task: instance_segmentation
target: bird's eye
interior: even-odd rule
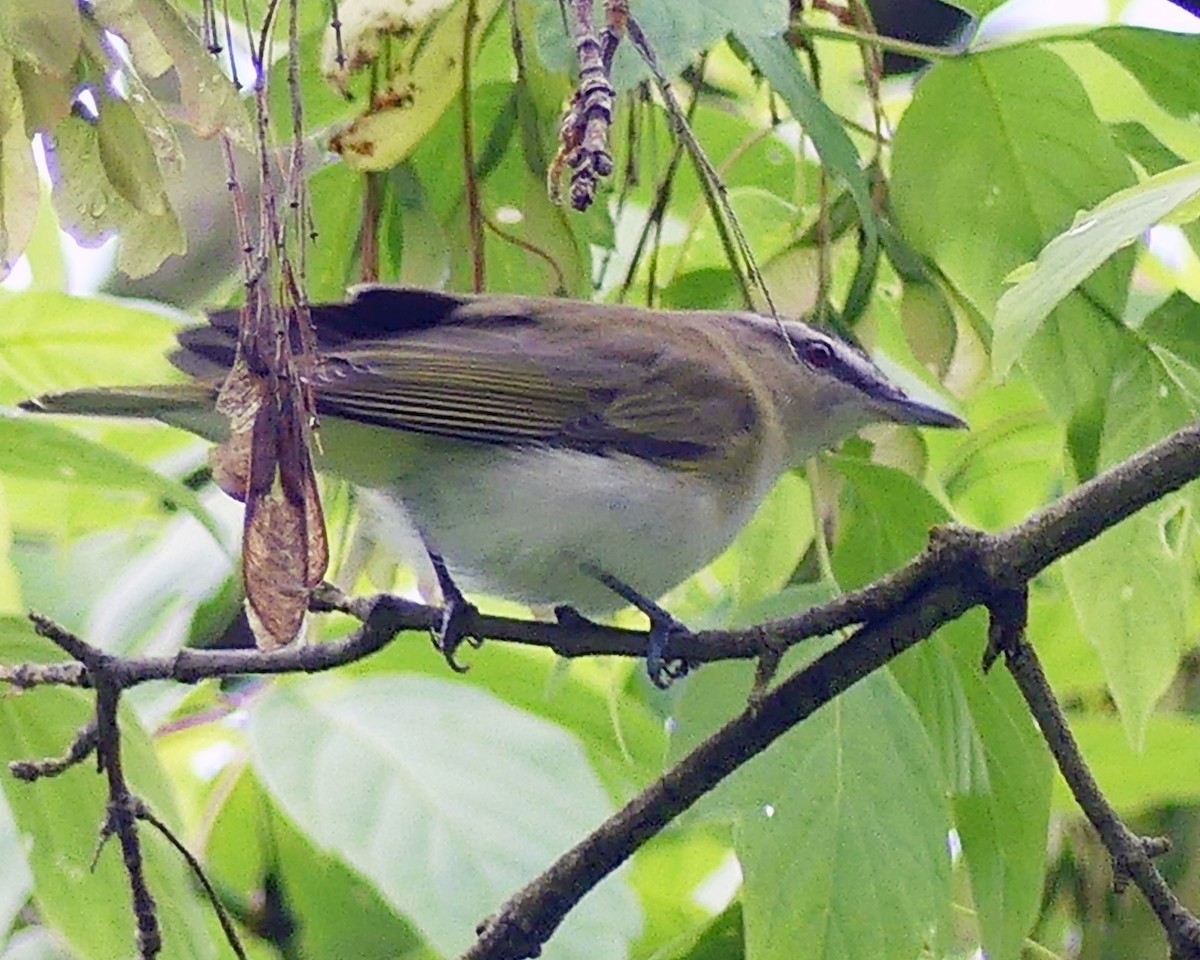
[[[834,353],[829,344],[819,340],[812,340],[804,344],[801,351],[801,355],[805,362],[815,368],[821,369],[830,366],[834,359]]]

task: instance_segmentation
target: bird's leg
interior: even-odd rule
[[[666,689],[673,681],[687,675],[692,664],[686,659],[677,657],[668,660],[668,649],[673,639],[685,639],[693,635],[687,627],[659,605],[641,594],[627,584],[605,571],[589,566],[586,571],[615,593],[647,616],[651,627],[646,650],[647,672],[652,683],[661,689]],[[581,616],[576,611],[570,610],[576,616]],[[561,622],[562,612],[557,611]]]
[[[457,650],[464,640],[478,649],[484,639],[471,631],[471,625],[478,609],[467,600],[453,579],[443,558],[439,554],[427,549],[443,598],[442,614],[439,626],[432,631],[434,646],[441,652],[450,668],[456,672],[465,672],[468,668],[455,659]]]

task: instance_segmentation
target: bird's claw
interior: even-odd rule
[[[459,662],[455,656],[464,641],[476,649],[482,646],[483,640],[474,630],[474,622],[478,611],[474,605],[459,595],[447,597],[442,609],[440,623],[431,630],[433,644],[442,655],[450,668],[457,673],[465,673],[470,667]]]
[[[646,652],[647,672],[650,680],[658,689],[667,689],[674,681],[688,675],[692,663],[685,658],[679,657],[668,659],[668,649],[673,641],[686,641],[693,636],[692,632],[682,623],[659,608],[657,612],[659,616],[646,611],[651,620],[651,627]]]
[[[599,581],[647,616],[651,626],[646,649],[647,672],[652,683],[660,689],[667,689],[672,682],[685,676],[690,670],[693,663],[682,657],[668,658],[668,651],[672,641],[685,640],[694,636],[688,628],[659,605],[611,574],[590,565],[584,568]],[[557,611],[561,623],[564,615],[560,607]],[[578,618],[578,614],[570,608],[564,608]]]

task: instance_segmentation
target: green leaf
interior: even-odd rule
[[[1089,768],[1106,797],[1122,816],[1131,816],[1174,805],[1195,805],[1200,799],[1200,723],[1194,716],[1160,713],[1148,719],[1141,750],[1131,747],[1125,724],[1116,717],[1091,715],[1068,717],[1070,729]],[[1057,812],[1078,815],[1078,805],[1062,777],[1055,775],[1054,805]]]
[[[693,936],[669,950],[654,955],[662,960],[740,960],[745,955],[744,944],[744,926],[742,906],[740,902],[734,901]]]
[[[958,733],[975,737],[985,777],[977,777],[968,789],[954,793],[954,815],[970,876],[972,897],[980,922],[983,947],[993,960],[1016,960],[1040,913],[1053,769],[1051,757],[1011,676],[999,668],[984,676],[979,658],[986,639],[983,613],[975,613],[940,630],[928,644],[949,663],[968,710]]]
[[[271,873],[288,910],[299,920],[293,942],[296,955],[306,957],[352,957],[356,960],[397,960],[428,952],[417,934],[386,902],[374,886],[335,856],[320,853],[298,827],[275,807],[248,767],[242,767],[232,788],[222,779],[211,785],[211,794],[201,800],[209,808],[218,801],[221,805],[206,833],[205,865],[220,887],[252,902]],[[214,736],[201,734],[186,752],[187,763],[193,766],[211,745],[225,743],[232,732],[222,727]],[[240,742],[230,750],[241,752],[245,746]]]
[[[1056,237],[1043,249],[1031,271],[1023,271],[1020,280],[1002,295],[997,305],[994,324],[993,367],[997,375],[1004,376],[1020,356],[1041,322],[1058,303],[1115,252],[1133,242],[1145,231],[1200,194],[1200,163],[1193,163],[1158,175],[1143,183],[1115,194],[1089,211],[1079,214],[1070,228]]]
[[[581,740],[592,768],[598,772],[613,800],[623,800],[661,774],[667,740],[661,717],[639,698],[618,697],[614,685],[622,683],[635,667],[622,659],[574,660],[566,670],[562,661],[545,650],[506,644],[490,644],[469,660],[470,670],[455,682],[474,686],[512,706],[570,731]],[[357,677],[418,673],[445,680],[445,661],[419,632],[408,637],[411,642],[394,642],[367,660],[348,665],[340,673]]]
[[[1130,343],[1115,374],[1109,394],[1099,452],[1099,466],[1114,465],[1200,416],[1200,339],[1195,336],[1200,305],[1178,291],[1147,317],[1138,329],[1141,339]]]
[[[949,896],[949,859],[946,842],[947,822],[938,764],[914,708],[887,673],[877,673],[863,680],[787,734],[766,756],[774,770],[758,767],[761,807],[744,813],[735,826],[735,845],[744,873],[743,903],[748,957],[754,960],[793,960],[801,943],[805,957],[844,960],[910,960],[928,943],[944,916]]]
[[[12,558],[13,533],[5,491],[0,487],[0,615],[24,613],[26,609],[22,595],[22,582]]]
[[[962,442],[954,445],[940,474],[942,485],[960,519],[985,529],[996,530],[1018,522],[1043,504],[1062,476],[1062,429],[1049,418],[1035,401],[1030,402],[1028,385],[1023,391],[1006,386],[997,388],[997,401],[1004,403],[997,418],[987,422],[974,405],[967,416],[973,430]]]
[[[738,39],[778,95],[783,99],[792,115],[812,141],[824,167],[848,188],[855,200],[864,223],[873,223],[874,219],[867,177],[861,166],[861,157],[839,119],[825,103],[800,68],[795,51],[778,36],[764,36],[738,30]]]
[[[0,52],[0,281],[6,277],[32,237],[37,217],[40,195],[40,186],[25,121],[26,117],[20,91],[13,73],[13,60]]]
[[[951,0],[950,5],[966,11],[972,14],[977,18],[981,18],[1003,4],[1006,0]]]
[[[899,566],[920,552],[927,543],[929,530],[946,520],[945,511],[917,481],[900,470],[842,456],[829,457],[829,463],[850,482],[843,493],[843,528],[833,551],[833,564],[838,583],[844,589],[854,589]]]
[[[36,66],[40,71],[59,76],[68,75],[73,69],[80,46],[82,31],[80,12],[74,0],[37,0],[33,2],[17,1],[0,4],[0,46],[10,52],[16,58]]]
[[[276,686],[255,708],[249,729],[255,767],[276,802],[321,848],[331,849],[375,884],[392,905],[410,919],[440,954],[458,953],[473,941],[475,925],[603,820],[611,808],[578,743],[566,733],[468,686],[423,678],[378,676],[348,682],[313,680]],[[620,876],[607,880],[571,914],[544,951],[547,957],[622,957],[641,924],[637,904]]]
[[[61,227],[85,247],[96,247],[115,234],[122,237],[117,259],[120,269],[130,277],[145,276],[155,271],[168,256],[185,252],[186,242],[175,213],[167,206],[161,214],[147,213],[132,205],[109,178],[101,153],[97,126],[79,117],[72,116],[60,122],[47,142],[47,161],[55,173],[52,196]]]
[[[1086,38],[1097,47],[1116,59],[1137,79],[1150,95],[1175,117],[1192,119],[1200,94],[1200,48],[1194,35],[1127,26],[1113,26],[1090,32]]]
[[[134,110],[126,101],[111,97],[102,97],[100,104],[100,112],[97,128],[98,145],[101,162],[109,181],[120,196],[139,211],[154,216],[165,215],[168,205],[162,172],[146,131]]]
[[[21,835],[34,882],[34,899],[42,916],[84,960],[119,960],[134,955],[134,924],[128,884],[117,841],[110,839],[93,870],[89,870],[105,808],[105,779],[86,761],[58,776],[27,784],[5,775],[0,782]],[[45,687],[22,695],[0,698],[0,763],[61,755],[93,712],[94,694],[74,689]],[[139,829],[149,888],[155,898],[164,941],[163,959],[202,960],[218,956],[182,860],[157,831],[143,824]],[[132,711],[120,711],[123,768],[132,790],[165,822],[178,830],[174,801],[149,740]],[[0,618],[0,663],[51,662],[57,659],[48,642],[33,635],[26,621]]]
[[[641,936],[630,949],[630,957],[662,956],[681,949],[680,939],[689,940],[706,928],[712,919],[712,906],[703,895],[705,882],[719,872],[728,873],[733,858],[726,830],[702,827],[688,830],[673,829],[662,833],[635,852],[630,880],[643,906],[646,924]],[[739,923],[738,943],[741,938]]]
[[[746,607],[760,602],[777,593],[789,582],[813,537],[813,515],[811,495],[807,484],[796,474],[790,473],[781,477],[748,524],[740,533],[725,555],[713,563],[718,568],[726,557],[733,568],[734,600],[739,607]]]
[[[1151,175],[1159,174],[1184,164],[1184,160],[1177,154],[1168,148],[1143,124],[1131,121],[1111,125],[1110,129],[1117,144]]]
[[[805,943],[804,957],[912,957],[941,922],[948,900],[947,812],[940,765],[913,707],[888,672],[873,674],[803,722],[701,799],[693,815],[735,820],[735,847],[745,876],[743,893],[748,957],[795,957],[795,944]],[[677,733],[672,740],[672,757],[679,757],[744,707],[754,673],[749,664],[709,664],[688,682],[676,712]],[[741,616],[754,622],[795,613],[829,597],[828,587],[809,585],[790,587]],[[787,653],[781,673],[789,674],[829,645],[826,641],[812,641]],[[877,882],[881,861],[889,864],[885,890]]]
[[[39,481],[88,485],[133,492],[154,497],[187,510],[221,543],[219,529],[191,489],[106,447],[88,440],[46,420],[2,415],[0,411],[0,473]]]
[[[985,677],[978,664],[987,639],[982,615],[974,613],[943,627],[936,635],[895,661],[890,669],[912,701],[940,760],[943,780],[952,796],[956,824],[963,844],[985,947],[992,958],[1016,958],[1039,912],[1052,772],[1049,756],[1028,716],[1028,711],[1010,676],[998,670]],[[857,585],[900,565],[923,547],[930,527],[947,519],[944,509],[914,479],[898,471],[838,456],[831,462],[850,482],[844,494],[845,527],[832,559],[840,583]]]
[[[1134,183],[1132,170],[1091,107],[1087,92],[1059,57],[1042,49],[1022,45],[936,63],[917,85],[916,95],[897,128],[893,157],[893,199],[898,223],[913,247],[937,265],[983,316],[990,316],[1011,271],[1034,258],[1047,241],[1067,227],[1077,212]],[[1133,253],[1125,250],[1099,269],[1053,313],[1026,354],[1026,368],[1053,411],[1066,422],[1101,400],[1110,380],[1112,359],[1119,348],[1109,336],[1123,314]]]
[[[1140,750],[1151,714],[1174,678],[1188,626],[1191,566],[1187,553],[1177,553],[1165,536],[1164,525],[1179,513],[1181,497],[1173,496],[1159,500],[1063,559],[1063,574],[1082,629],[1097,649],[1131,745]]]
[[[206,139],[224,133],[239,145],[248,147],[253,141],[253,132],[246,106],[233,83],[222,71],[218,61],[210,55],[198,35],[167,0],[133,0],[128,4],[101,5],[96,12],[97,20],[126,38],[130,44],[135,64],[146,76],[157,77],[170,65],[178,72],[180,96],[183,108],[181,117],[199,137]],[[149,63],[150,49],[157,49],[159,56]],[[163,63],[160,55],[165,53],[167,61]]]
[[[4,321],[0,326],[0,404],[10,405],[40,394],[77,387],[153,383],[181,377],[164,356],[172,346],[179,324],[160,311],[152,311],[136,305],[107,298],[70,296],[62,293],[34,292],[11,294],[0,292]]]

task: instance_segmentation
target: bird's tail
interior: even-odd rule
[[[45,395],[21,402],[21,408],[32,412],[57,414],[155,419],[182,428],[216,442],[222,440],[227,432],[227,422],[215,409],[217,387],[211,384],[185,383],[166,385],[86,388]]]

